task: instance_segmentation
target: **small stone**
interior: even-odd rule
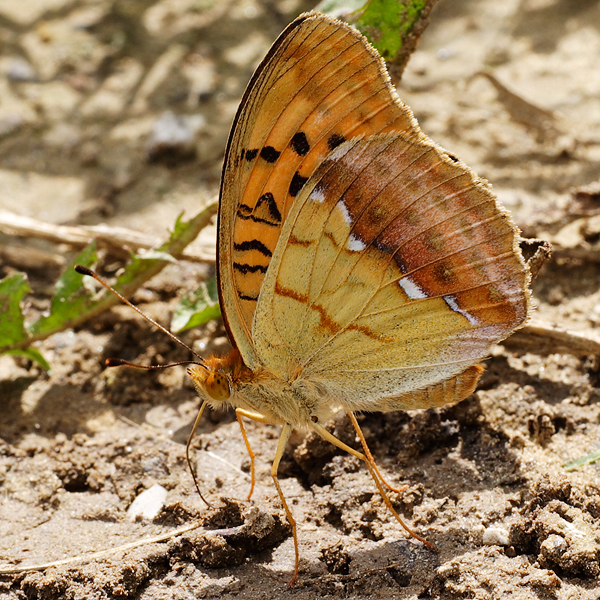
[[[505,546],[509,545],[509,536],[508,532],[505,528],[499,527],[488,527],[483,533],[482,541],[484,545],[494,545]]]
[[[127,515],[130,520],[134,521],[139,517],[144,519],[151,520],[157,516],[161,510],[165,502],[167,495],[167,490],[159,484],[152,485],[152,487],[138,495],[134,500],[127,511]]]
[[[543,541],[540,547],[540,551],[545,558],[551,559],[555,562],[564,554],[568,546],[564,538],[558,535],[553,534]]]
[[[15,81],[37,81],[37,75],[29,62],[23,58],[17,56],[11,58],[6,65],[6,75],[8,79]]]

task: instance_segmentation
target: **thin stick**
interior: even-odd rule
[[[4,210],[0,210],[0,232],[13,236],[48,240],[57,244],[67,244],[75,248],[83,248],[95,239],[109,246],[120,248],[126,247],[134,250],[148,250],[157,247],[160,243],[157,239],[137,231],[119,227],[112,227],[107,225],[87,226],[69,226],[52,224],[9,212]],[[181,258],[193,262],[215,263],[215,255],[207,250],[206,254],[199,254],[183,250]]]
[[[49,568],[71,564],[84,561],[89,561],[114,554],[119,552],[128,550],[148,544],[165,541],[187,532],[201,527],[200,521],[184,526],[165,534],[139,540],[109,549],[99,551],[84,555],[77,556],[57,561],[28,566],[12,567],[0,567],[0,575],[10,575],[33,571],[45,570]]]

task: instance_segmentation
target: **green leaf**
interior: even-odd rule
[[[24,317],[21,311],[20,303],[25,295],[31,291],[26,278],[24,274],[17,273],[0,281],[0,352],[7,354],[20,355],[40,364],[46,370],[50,371],[50,366],[39,351],[31,347],[13,348],[14,345],[21,343],[28,343],[29,335],[24,323]]]
[[[20,304],[24,296],[31,291],[25,275],[20,273],[16,273],[0,281],[0,348],[11,346],[27,339],[28,335],[24,325],[24,319],[21,309]]]
[[[96,245],[93,241],[76,258],[74,263],[68,267],[58,281],[55,287],[55,292],[48,315],[40,318],[29,326],[29,330],[33,336],[40,337],[68,328],[80,320],[82,314],[86,313],[92,302],[90,295],[85,293],[83,289],[83,277],[73,269],[73,264],[80,264],[87,267],[92,267],[97,260]]]
[[[75,272],[73,267],[78,263],[89,268],[97,261],[95,247],[93,243],[81,253],[67,269],[59,281],[49,315],[30,325],[30,331],[36,339],[42,339],[58,331],[81,324],[120,302],[117,297],[109,293],[97,293],[92,279]],[[129,296],[144,283],[160,272],[165,265],[179,257],[185,248],[210,221],[218,205],[214,203],[204,208],[198,215],[188,221],[178,218],[169,239],[158,248],[140,255],[131,254],[131,261],[115,281],[113,287],[124,296]]]
[[[363,33],[376,48],[385,60],[393,62],[401,50],[406,37],[413,29],[427,3],[427,0],[370,0],[361,15],[355,23],[356,28]]]
[[[597,450],[584,456],[571,461],[562,467],[568,472],[572,471],[579,467],[583,466],[587,464],[591,464],[595,462],[600,459],[600,450]]]
[[[33,348],[29,347],[29,348],[9,350],[5,353],[7,354],[24,356],[30,360],[37,362],[41,367],[47,371],[50,371],[51,369],[50,365],[39,351]]]
[[[183,296],[174,312],[171,324],[172,331],[178,333],[187,329],[201,325],[220,316],[220,310],[216,278],[214,277],[206,282],[202,282],[197,289]]]
[[[0,352],[24,355],[48,369],[48,364],[37,350],[30,348],[33,342],[44,339],[57,332],[83,323],[119,302],[117,297],[108,293],[98,293],[96,284],[91,278],[80,275],[73,268],[76,263],[90,268],[97,261],[96,246],[93,242],[80,253],[58,281],[48,314],[26,327],[20,308],[20,303],[24,295],[30,291],[24,275],[14,275],[0,282]],[[188,222],[180,216],[168,241],[156,249],[139,256],[132,255],[132,260],[117,279],[114,288],[126,297],[131,294],[144,283],[161,271],[164,266],[180,257],[187,245],[195,239],[200,231],[209,224],[218,207],[218,202],[212,202]]]

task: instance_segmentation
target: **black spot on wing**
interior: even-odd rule
[[[267,257],[272,257],[272,253],[268,247],[258,240],[254,239],[234,244],[234,250],[242,252],[243,251],[256,250],[262,254]]]
[[[344,136],[341,135],[336,133],[333,133],[328,139],[327,141],[328,147],[331,151],[344,142],[345,140]]]
[[[292,138],[290,143],[293,150],[300,156],[305,156],[310,150],[310,145],[306,136],[305,133],[300,131],[295,134]]]
[[[261,223],[272,226],[278,226],[279,224],[269,220],[263,219],[254,215],[250,214],[241,214],[238,210],[237,216],[242,219],[246,220],[250,220],[256,223]],[[250,210],[248,206],[243,205],[246,209]]]
[[[245,151],[245,158],[247,161],[251,161],[255,159],[258,154],[258,149],[249,149]],[[244,155],[242,155],[242,158],[244,158]]]
[[[238,291],[238,297],[242,300],[257,302],[258,300],[258,296],[249,296],[244,294],[240,291]]]
[[[245,204],[240,204],[237,211],[237,216],[243,219],[249,218],[250,214],[251,216],[252,211],[251,207]]]
[[[249,220],[253,222],[266,224],[272,226],[278,226],[280,222],[273,222],[273,220],[265,219],[258,216],[254,215],[252,209],[247,205],[243,204],[239,206],[237,213],[237,217],[244,220]]]
[[[264,222],[263,220],[257,217],[253,213],[253,209],[249,206],[245,204],[241,204],[238,208],[237,213],[237,217],[243,220],[250,220],[254,222]]]
[[[260,150],[260,155],[265,161],[269,163],[273,163],[277,161],[281,153],[271,146],[265,146]]]
[[[277,223],[281,223],[282,217],[277,205],[271,192],[267,192],[260,197],[255,208],[255,212],[259,209],[266,205],[269,214],[273,221]]]
[[[289,187],[289,195],[295,198],[309,178],[301,176],[297,171],[293,177]]]
[[[278,227],[282,221],[282,217],[272,193],[268,192],[260,197],[254,208],[252,208],[246,204],[242,204],[238,207],[237,214],[239,218]]]
[[[233,268],[239,272],[243,273],[243,274],[259,272],[265,274],[269,266],[260,265],[256,264],[239,263],[235,262],[233,264]]]

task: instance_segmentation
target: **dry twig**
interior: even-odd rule
[[[129,229],[105,225],[89,226],[66,226],[47,223],[0,209],[0,232],[9,235],[30,238],[44,239],[56,243],[64,243],[76,248],[83,248],[94,240],[116,248],[126,247],[134,251],[151,249],[159,246],[161,241],[151,236]],[[206,253],[193,253],[185,250],[180,258],[190,261],[215,263],[215,255],[207,249]]]

